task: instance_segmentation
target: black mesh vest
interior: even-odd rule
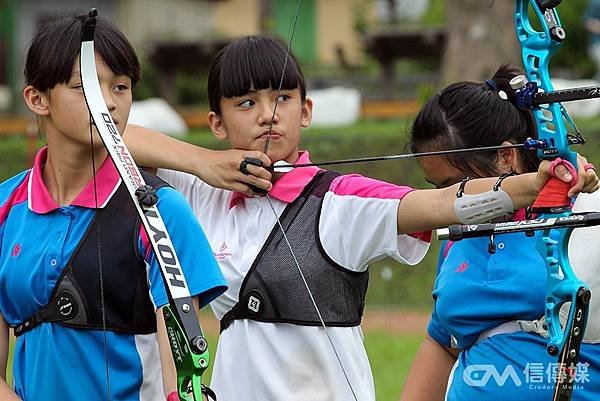
[[[134,334],[147,334],[156,332],[156,317],[153,305],[150,299],[145,263],[137,248],[137,242],[141,221],[124,184],[122,183],[103,209],[97,209],[90,224],[62,272],[53,290],[49,303],[35,314],[20,324],[13,327],[16,335],[20,335],[43,322],[54,322],[71,328],[103,330],[98,249],[100,249],[104,288],[105,330]],[[148,173],[142,172],[144,180],[156,190],[169,184]]]
[[[340,266],[328,257],[321,244],[318,229],[323,199],[337,173],[325,171],[319,173],[306,187],[300,196],[286,207],[280,218],[281,222],[326,325],[342,327],[357,326],[361,321],[368,282],[368,272],[352,272]],[[241,285],[238,303],[221,319],[221,331],[225,330],[234,319],[250,319],[264,322],[285,323],[314,326],[321,326],[320,320],[279,227],[276,223]]]

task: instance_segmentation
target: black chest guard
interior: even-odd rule
[[[318,174],[307,186],[299,197],[285,208],[280,219],[324,321],[327,326],[348,327],[360,325],[368,282],[368,272],[353,272],[342,267],[333,261],[324,251],[319,236],[319,222],[323,199],[337,173],[326,171]],[[250,319],[264,322],[285,323],[313,326],[320,326],[321,322],[312,302],[281,231],[276,223],[241,285],[238,303],[221,319],[221,331],[225,330],[234,319]]]
[[[44,322],[54,322],[69,327],[80,329],[106,330],[132,334],[147,334],[156,332],[156,317],[153,305],[150,299],[145,262],[138,251],[137,242],[141,222],[123,182],[103,209],[97,209],[91,222],[57,281],[48,304],[22,323],[13,327],[16,337]],[[148,173],[142,172],[144,180],[156,190],[169,184]],[[103,283],[103,298],[99,283]],[[104,307],[104,324],[102,307]]]

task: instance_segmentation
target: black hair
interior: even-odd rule
[[[245,95],[252,90],[259,90],[271,88],[278,89],[281,79],[282,83],[281,88],[287,90],[300,89],[302,101],[306,99],[306,81],[299,65],[294,56],[290,51],[284,73],[283,69],[288,49],[277,40],[263,36],[248,36],[233,41],[221,50],[215,57],[210,67],[208,79],[208,95],[210,109],[218,114],[221,112],[220,105],[221,98],[228,98]]]
[[[517,68],[505,65],[499,68],[492,79],[482,83],[472,82],[459,82],[446,87],[442,92],[429,99],[419,113],[412,127],[410,142],[411,151],[435,150],[469,148],[500,145],[505,141],[517,144],[522,143],[529,137],[536,138],[537,136],[532,114],[528,111],[522,111],[515,106],[516,102],[514,93],[509,84],[510,80],[521,73]],[[466,176],[477,177],[499,175],[496,170],[497,152],[491,151],[447,156],[448,162]],[[536,171],[540,162],[534,151],[519,151],[524,172]]]
[[[54,88],[58,84],[65,84],[70,80],[74,64],[80,52],[82,28],[87,15],[69,15],[67,16],[53,16],[42,21],[38,30],[34,35],[27,54],[24,72],[26,84],[31,85],[39,90],[44,91]],[[141,80],[141,73],[139,61],[132,46],[121,31],[104,18],[98,17],[94,37],[94,44],[95,52],[99,54],[111,70],[116,74],[131,77],[133,86]]]

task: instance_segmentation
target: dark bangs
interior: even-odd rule
[[[228,98],[242,96],[253,90],[272,89],[278,90],[282,76],[287,50],[281,43],[274,39],[261,36],[251,36],[233,41],[219,52],[211,64],[208,80],[208,88],[209,104],[212,112],[220,113],[220,101],[223,97]],[[302,100],[306,98],[306,82],[299,65],[294,55],[289,53],[281,88],[287,90],[300,89]]]
[[[86,15],[68,16],[52,17],[42,22],[39,29],[34,36],[30,47],[28,51],[24,73],[26,84],[43,91],[51,89],[58,84],[65,84],[70,80],[73,70],[73,66],[80,52],[81,44],[81,34]],[[104,18],[98,17],[95,32],[94,42],[95,52],[100,55],[110,69],[116,74],[130,77],[134,86],[141,78],[140,64],[133,48],[122,32]]]

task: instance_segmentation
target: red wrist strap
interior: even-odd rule
[[[167,401],[180,401],[180,399],[177,391],[173,391],[167,395],[166,400]]]

